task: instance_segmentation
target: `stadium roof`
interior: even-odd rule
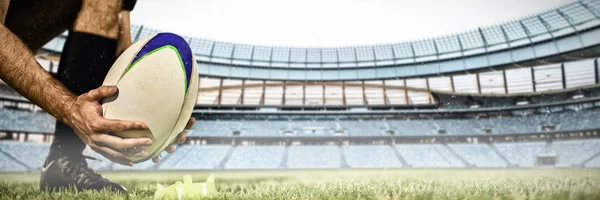
[[[424,62],[455,58],[492,52],[533,44],[576,33],[596,27],[600,24],[600,1],[594,0],[584,0],[567,4],[563,6],[521,19],[497,25],[480,28],[462,33],[429,39],[389,44],[333,48],[305,48],[266,46],[239,44],[187,37],[199,61],[216,63],[266,67],[304,68],[318,67],[327,68],[366,67],[370,66],[389,65]],[[136,40],[160,31],[139,26],[135,26],[132,31]]]

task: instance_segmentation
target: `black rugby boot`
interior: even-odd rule
[[[57,151],[51,149],[51,153],[45,160],[41,170],[40,185],[40,189],[43,190],[56,191],[60,189],[74,188],[78,191],[91,190],[99,191],[103,189],[114,192],[126,193],[127,191],[125,187],[117,183],[111,182],[88,167],[85,159],[94,159],[96,158],[81,155],[77,156],[70,156],[68,157]]]

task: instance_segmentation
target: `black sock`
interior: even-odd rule
[[[115,54],[117,43],[116,39],[111,39],[86,33],[80,33],[70,30],[62,52],[57,75],[56,78],[64,84],[69,90],[78,95],[85,93],[100,86],[115,60]],[[81,155],[86,145],[76,134],[72,129],[61,122],[57,121],[55,131],[55,136],[51,148],[60,152],[66,155]]]

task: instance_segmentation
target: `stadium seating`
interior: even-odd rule
[[[338,146],[325,146],[319,145],[317,146],[294,146],[290,147],[288,152],[287,167],[291,169],[327,168],[341,168],[340,155]]]
[[[3,96],[17,98],[22,98],[22,96],[9,86],[2,82],[1,84],[0,82],[0,95]]]
[[[454,150],[457,154],[465,160],[473,167],[507,167],[508,163],[504,160],[487,144],[448,144],[448,146]]]
[[[517,143],[499,143],[493,144],[497,149],[509,162],[517,167],[534,167],[535,165],[537,155],[543,153],[549,153],[545,142],[521,142]]]
[[[585,167],[592,168],[600,168],[600,155],[596,155],[593,159],[589,160],[586,164],[585,162]]]
[[[25,164],[28,168],[33,169],[40,169],[46,156],[48,155],[50,145],[46,143],[25,143],[9,141],[0,142],[0,149],[8,155],[19,162]]]
[[[480,144],[453,143],[447,144],[399,144],[391,146],[387,145],[345,145],[340,147],[335,145],[282,146],[239,146],[233,147],[229,145],[182,145],[172,154],[167,154],[163,152],[161,162],[157,164],[148,161],[137,164],[131,167],[113,163],[87,148],[83,154],[95,157],[102,161],[88,160],[88,164],[94,169],[99,170],[209,170],[232,169],[336,169],[345,167],[354,168],[459,168],[468,167],[491,168],[500,168],[513,167],[524,168],[539,167],[535,164],[537,155],[556,155],[556,162],[555,167],[584,167],[595,168],[600,167],[600,139],[581,139],[577,140],[553,141],[553,143],[534,142]],[[49,149],[48,144],[1,141],[0,148],[0,171],[4,172],[19,171],[38,171]],[[540,167],[549,167],[552,165],[545,165]]]
[[[404,159],[410,167],[421,168],[447,168],[464,167],[465,165],[455,156],[446,148],[440,144],[404,144],[400,145],[395,145],[399,153]]]
[[[178,160],[170,169],[182,170],[195,169],[209,170],[218,169],[220,162],[224,159],[231,147],[227,145],[207,145],[205,146],[193,146],[187,151],[183,157],[178,158]],[[165,159],[175,159],[175,157],[169,158],[165,157]]]
[[[359,146],[344,146],[343,149],[345,157],[347,163],[350,168],[402,168],[402,163],[398,159],[394,153],[391,146],[384,145],[363,145]]]
[[[6,130],[18,132],[50,133],[54,133],[55,123],[55,118],[45,112],[14,109],[0,108],[0,126],[0,130]]]
[[[227,161],[224,167],[226,169],[274,169],[280,167],[281,161],[284,154],[285,147],[281,146],[237,146]]]
[[[14,160],[3,153],[0,152],[0,172],[20,172],[27,171],[27,167],[18,163],[19,162],[14,161]]]
[[[576,111],[567,111],[551,114],[517,115],[487,118],[471,118],[449,119],[444,118],[432,119],[414,119],[360,120],[341,120],[319,121],[295,120],[290,121],[238,120],[227,121],[223,120],[197,120],[190,136],[232,136],[233,130],[241,130],[241,136],[283,136],[283,130],[289,130],[294,132],[291,136],[332,136],[336,130],[343,130],[345,136],[384,136],[387,130],[393,130],[395,136],[434,135],[440,134],[439,130],[445,130],[446,135],[479,135],[484,134],[482,128],[490,129],[491,134],[511,134],[545,132],[539,126],[544,125],[555,125],[555,131],[562,131],[600,128],[600,125],[592,120],[600,117],[600,109],[586,109]]]
[[[166,156],[161,159],[161,163],[157,165],[157,169],[170,169],[175,167],[180,160],[186,156],[189,150],[196,146],[190,145],[182,145],[177,147],[176,151],[171,154]]]
[[[556,167],[582,167],[583,163],[587,159],[600,153],[600,139],[589,139],[587,140],[577,140],[555,141],[552,145],[552,149],[556,155]]]

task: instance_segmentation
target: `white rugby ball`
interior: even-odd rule
[[[197,98],[198,88],[198,78],[196,61],[190,47],[182,37],[171,33],[160,33],[138,41],[128,48],[114,63],[104,81],[102,85],[116,85],[119,93],[112,97],[103,100],[103,117],[111,119],[142,121],[148,125],[149,130],[139,130],[118,132],[113,134],[125,138],[143,137],[150,138],[154,141],[151,145],[143,148],[150,155],[146,157],[133,157],[127,158],[135,163],[142,162],[160,154],[164,149],[176,139],[178,134],[183,131],[190,117]]]

